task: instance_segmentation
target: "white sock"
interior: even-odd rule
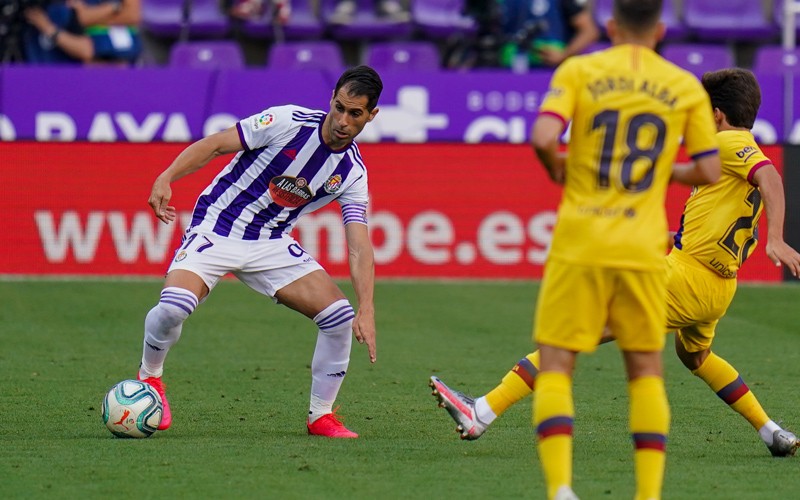
[[[327,414],[332,413],[332,403],[324,400],[312,393],[310,398],[309,415],[309,423],[313,423],[315,421],[319,418]]]
[[[480,396],[475,402],[475,408],[476,416],[479,421],[485,425],[490,425],[496,418],[495,414],[489,405],[484,396]]]
[[[773,443],[773,436],[774,432],[781,429],[781,427],[773,421],[771,419],[759,429],[758,432],[761,438],[767,446],[771,446]]]
[[[348,368],[352,339],[352,324],[355,314],[353,309],[347,300],[343,299],[332,304],[317,315],[314,319],[319,328],[316,346],[311,366],[312,375],[311,392],[309,411],[309,421],[312,422],[324,415],[332,412],[332,408]]]
[[[198,301],[195,295],[187,290],[176,287],[168,287],[162,290],[159,303],[148,312],[145,321],[145,330],[143,346],[143,353],[139,373],[140,378],[159,377],[163,374],[163,364],[170,347],[176,343],[180,337],[183,323],[197,306]]]

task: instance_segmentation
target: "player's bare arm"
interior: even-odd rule
[[[575,31],[575,35],[570,41],[564,50],[561,60],[558,63],[569,57],[583,53],[585,49],[598,40],[600,35],[600,31],[594,19],[590,9],[587,8],[570,19],[570,24]]]
[[[676,231],[670,231],[668,232],[667,243],[667,250],[670,251],[674,248],[674,239],[677,233]]]
[[[686,185],[695,186],[715,183],[719,178],[721,174],[721,162],[719,157],[716,153],[703,156],[688,164],[675,165],[673,168],[672,180]]]
[[[778,266],[782,264],[787,266],[794,278],[800,276],[800,254],[783,240],[783,233],[785,213],[785,199],[782,179],[773,165],[768,165],[759,169],[754,175],[754,180],[758,187],[762,197],[767,218],[768,236],[766,246],[766,252],[771,261]]]
[[[565,180],[565,158],[559,154],[559,148],[560,138],[564,129],[564,123],[558,118],[548,114],[543,114],[538,116],[533,126],[531,134],[531,144],[537,156],[547,171],[550,178],[558,184],[563,184]]]
[[[176,217],[176,211],[174,206],[168,206],[172,195],[171,183],[198,170],[215,158],[222,155],[237,152],[243,149],[236,127],[232,127],[202,139],[189,146],[177,156],[170,166],[159,175],[154,182],[148,202],[157,218],[166,223],[174,221]]]
[[[74,12],[81,26],[108,25],[138,25],[141,21],[141,9],[140,0],[125,0],[117,2],[105,2],[98,4],[88,4],[82,0],[68,0],[67,4]]]
[[[358,304],[356,315],[353,324],[353,331],[356,339],[359,343],[367,345],[369,357],[373,364],[376,360],[376,335],[374,301],[374,251],[370,240],[367,226],[359,223],[351,223],[344,226],[348,247],[348,255],[351,277]]]

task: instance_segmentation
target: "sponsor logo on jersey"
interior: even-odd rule
[[[741,159],[745,161],[751,156],[757,152],[757,148],[756,148],[752,146],[746,146],[741,150],[736,152],[736,156]]]
[[[263,113],[253,119],[253,130],[258,130],[261,128],[267,127],[273,123],[276,117],[271,113]]]
[[[341,175],[337,174],[333,175],[327,179],[323,186],[325,192],[332,194],[338,191],[341,187],[342,183],[342,179]]]
[[[313,197],[313,193],[309,187],[306,179],[287,176],[277,176],[271,179],[269,186],[269,192],[274,202],[282,207],[293,208],[301,206],[309,202]]]
[[[716,258],[712,258],[706,265],[715,271],[724,278],[728,279],[737,278],[737,271],[731,270],[729,266],[723,262],[719,261]]]
[[[617,207],[595,206],[578,206],[578,213],[583,216],[591,216],[607,218],[613,218],[620,217],[631,218],[636,217],[637,213],[635,207]]]
[[[174,262],[180,262],[185,259],[188,255],[188,254],[185,250],[181,250],[176,256],[174,260],[176,261]]]

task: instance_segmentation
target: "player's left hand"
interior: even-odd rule
[[[361,344],[366,344],[368,349],[369,358],[371,363],[376,363],[376,332],[374,316],[374,312],[359,308],[353,323],[353,330],[356,340]]]
[[[546,47],[538,49],[538,54],[544,64],[553,67],[557,66],[563,62],[566,58],[565,56],[565,52],[562,50],[550,47]]]
[[[777,266],[786,265],[790,272],[795,278],[800,277],[800,254],[783,241],[774,242],[768,241],[765,249],[768,257]]]

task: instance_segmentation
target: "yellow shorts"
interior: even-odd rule
[[[574,351],[589,352],[595,351],[606,324],[613,331],[621,350],[650,352],[662,350],[665,342],[664,328],[666,316],[666,273],[661,269],[650,271],[642,271],[579,265],[551,259],[547,262],[541,288],[538,297],[534,333],[535,342]]]
[[[669,331],[676,330],[679,337],[688,352],[697,352],[710,348],[715,334],[716,325],[726,312],[736,292],[737,280],[723,278],[707,268],[693,258],[678,251],[673,251],[666,258],[668,271],[667,292],[667,327]]]

